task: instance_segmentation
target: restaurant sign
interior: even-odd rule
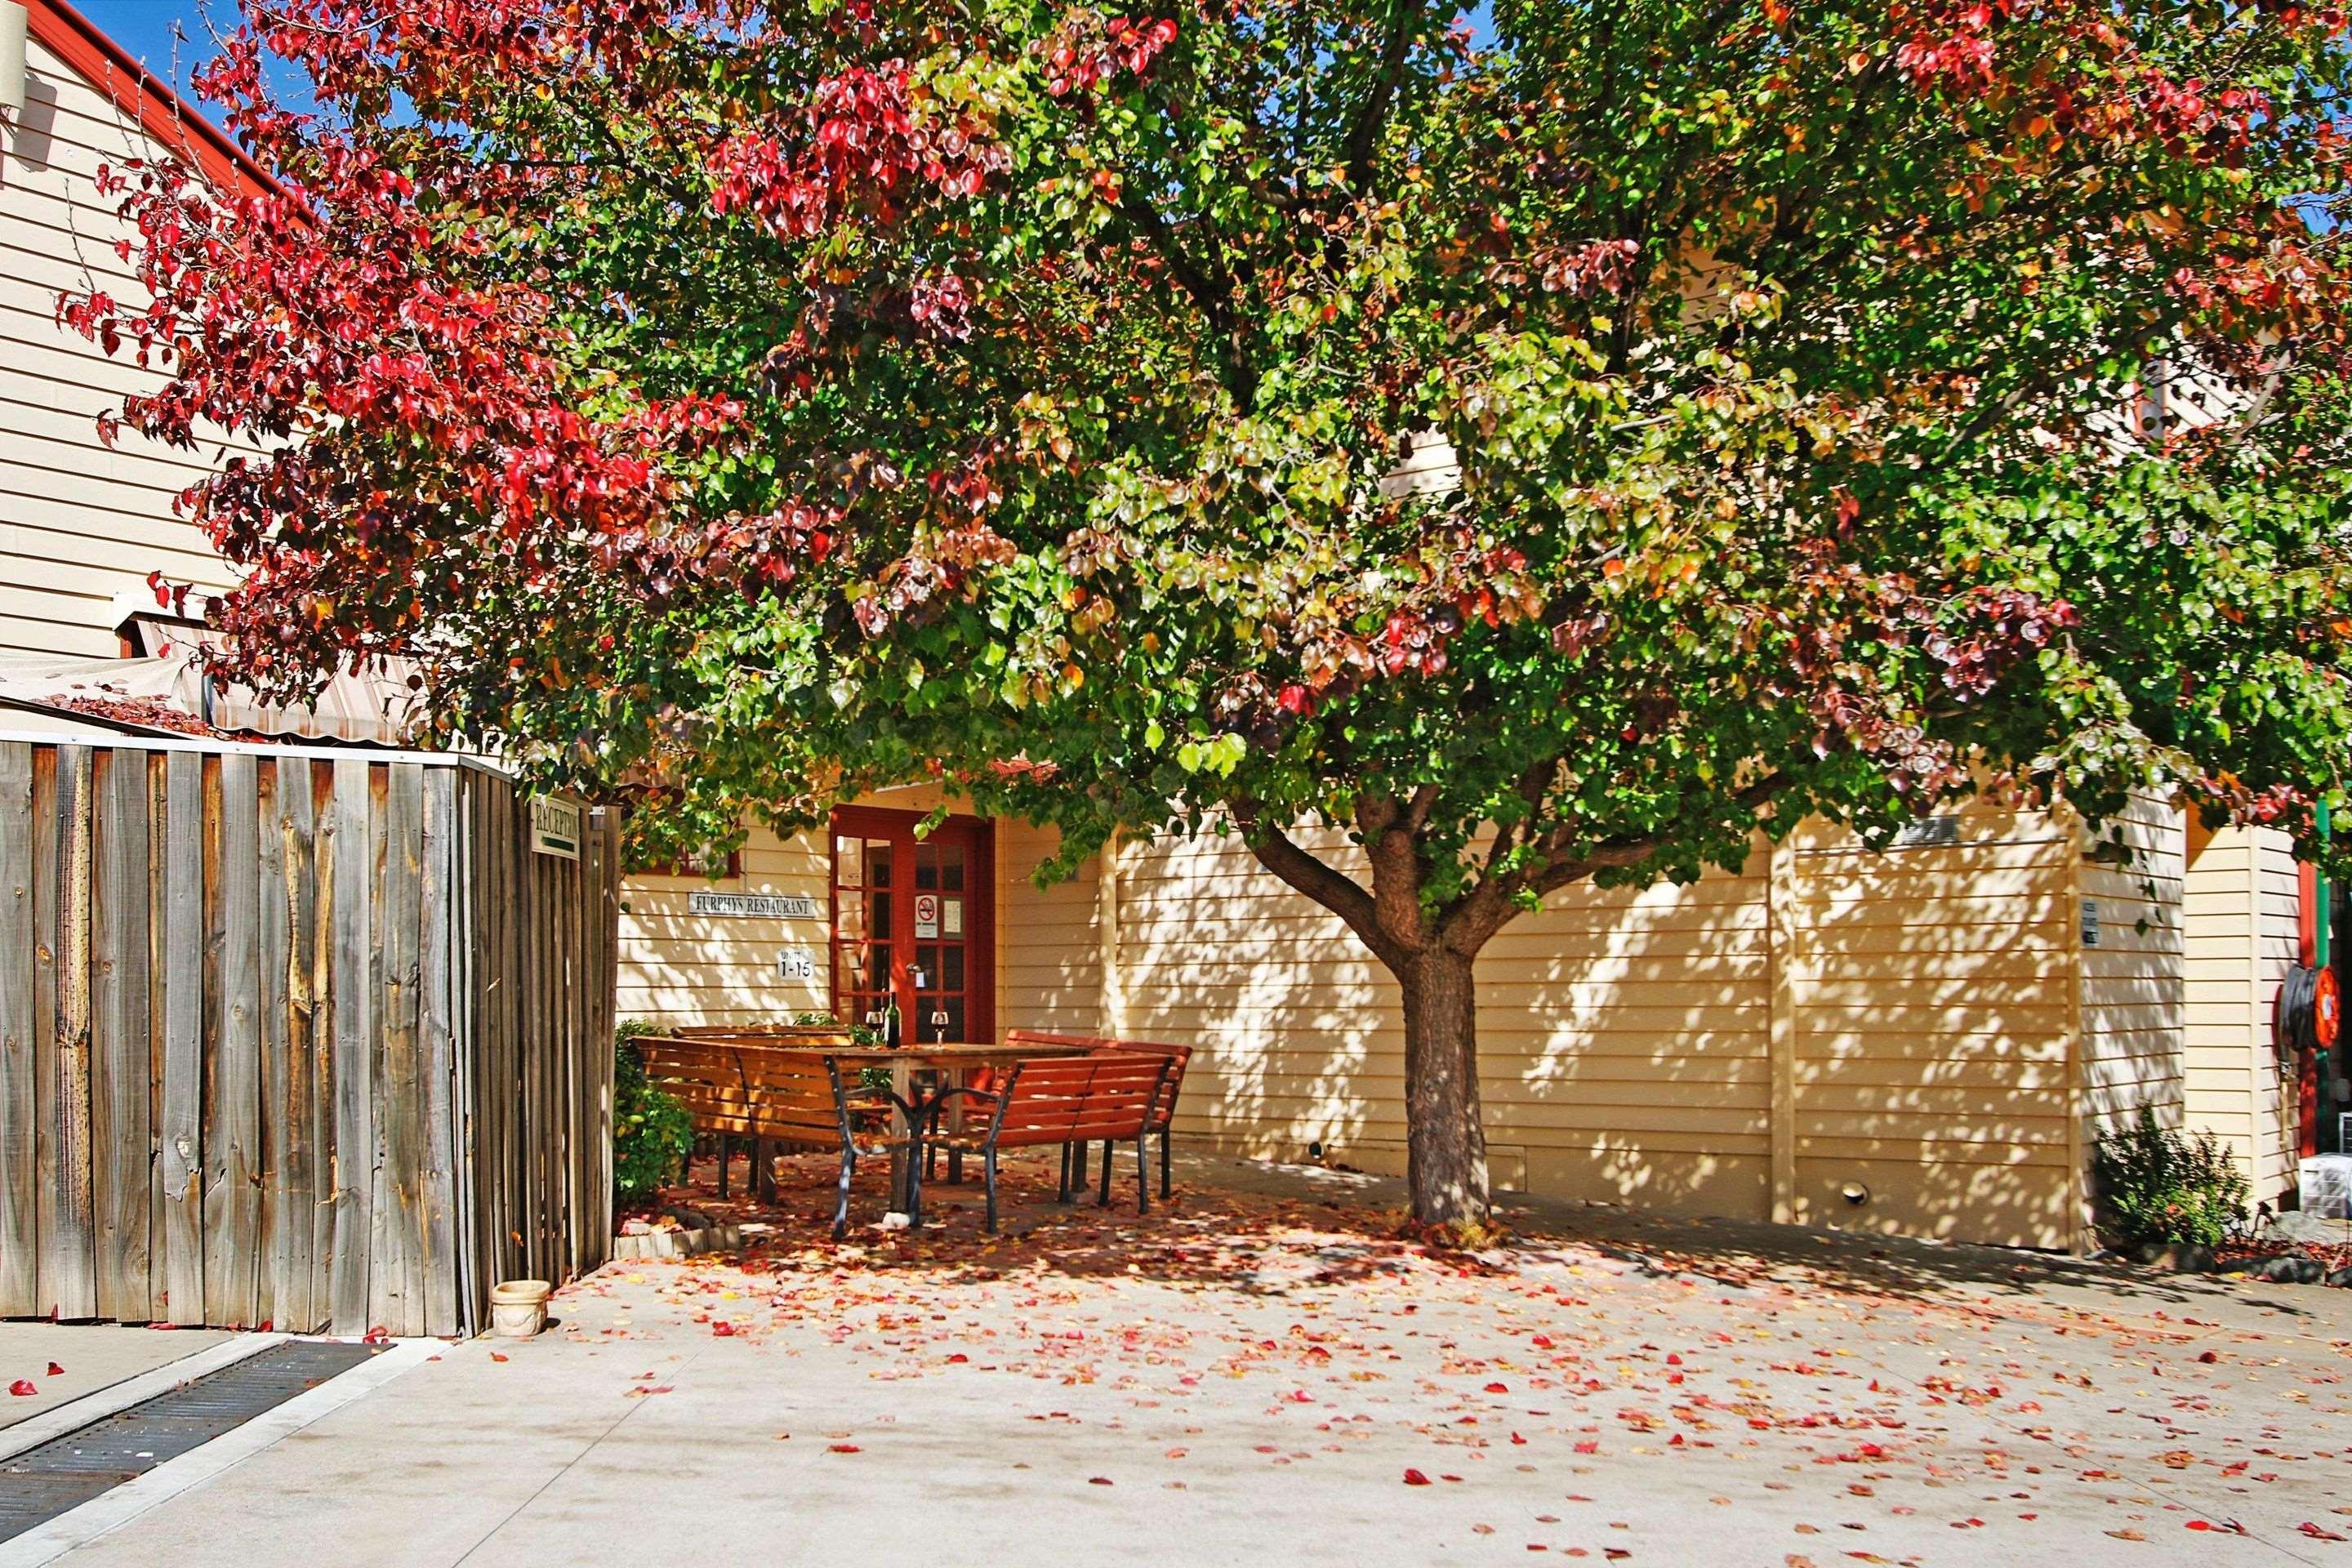
[[[692,913],[742,918],[798,920],[822,919],[823,911],[816,900],[803,895],[770,895],[699,891],[690,894],[689,908]]]

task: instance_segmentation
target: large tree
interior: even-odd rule
[[[873,784],[943,776],[984,807],[1059,824],[1070,863],[1117,830],[1238,831],[1265,868],[1341,919],[1402,984],[1413,1204],[1432,1221],[1485,1213],[1472,963],[1507,921],[1570,884],[1688,880],[1815,813],[1874,834],[1984,789],[2102,818],[2136,788],[2180,792],[2206,814],[2305,826],[2347,741],[2344,382],[2345,13],[2286,0],[1499,0],[1471,19],[1412,0],[1213,0],[1128,16],[1045,0],[248,0],[202,87],[283,190],[239,198],[165,166],[118,169],[144,299],[68,298],[68,319],[170,374],[121,417],[176,440],[224,425],[273,446],[193,491],[194,510],[247,579],[217,610],[225,670],[290,692],[353,659],[409,659],[440,731],[576,784],[631,780],[655,837],[723,838],[750,810],[789,826]],[[1459,474],[1413,483],[1399,459],[1444,442]],[[315,109],[288,110],[268,85],[291,70]]]

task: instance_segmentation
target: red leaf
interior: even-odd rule
[[[1574,1451],[1580,1454],[1596,1454],[1600,1446],[1597,1440],[1580,1440],[1574,1444]]]
[[[1410,1486],[1427,1486],[1432,1484],[1430,1479],[1423,1473],[1416,1468],[1407,1468],[1403,1473],[1403,1484]],[[24,1388],[22,1392],[30,1392],[29,1388]]]
[[[1499,1382],[1493,1382],[1485,1385],[1485,1392],[1491,1394],[1504,1394],[1509,1392],[1507,1385]]]
[[[2311,1539],[2342,1542],[2347,1539],[2344,1535],[2328,1531],[2310,1521],[2305,1521],[2297,1526],[2300,1532]]]
[[[507,1363],[510,1358],[506,1353],[494,1352],[490,1355],[490,1359],[496,1363]]]
[[[858,1445],[845,1443],[835,1443],[829,1446],[829,1451],[836,1453],[852,1454],[862,1451]]]
[[[12,1395],[27,1396],[36,1394],[37,1391],[33,1383],[28,1379],[20,1378],[10,1384],[9,1392]]]
[[[47,1368],[47,1374],[50,1376],[62,1375],[64,1370],[61,1365],[54,1362],[49,1362]]]
[[[2217,1363],[2219,1359],[2217,1352],[2213,1350],[2208,1349],[2200,1353],[2196,1359],[2201,1363],[2211,1364]]]
[[[1088,1478],[1088,1485],[1108,1487],[1114,1484],[1108,1477],[1098,1477]]]
[[[969,1363],[969,1356],[961,1352],[954,1352],[946,1358],[949,1364],[961,1364]]]
[[[714,1322],[712,1326],[713,1335],[719,1337],[731,1337],[737,1332],[730,1321],[722,1320]]]

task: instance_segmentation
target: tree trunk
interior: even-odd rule
[[[1408,957],[1398,971],[1403,995],[1408,1147],[1408,1182],[1415,1217],[1425,1223],[1485,1222],[1490,1212],[1489,1181],[1476,1063],[1474,959],[1454,951],[1441,941]]]

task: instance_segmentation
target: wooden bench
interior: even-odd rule
[[[852,1033],[835,1023],[817,1025],[774,1023],[745,1025],[681,1026],[668,1031],[671,1037],[740,1046],[787,1046],[828,1048],[845,1047],[855,1042]],[[751,1192],[753,1197],[771,1202],[776,1197],[771,1157],[779,1151],[771,1145],[782,1142],[794,1149],[807,1149],[812,1145],[756,1137],[744,1140],[749,1145]],[[697,1128],[715,1140],[718,1163],[718,1194],[723,1199],[729,1195],[732,1149],[738,1135]],[[834,1142],[828,1138],[821,1146],[831,1150]],[[852,1085],[853,1100],[859,1091]]]
[[[1024,1043],[1087,1046],[1096,1053],[1120,1051],[1166,1058],[1169,1067],[1145,1131],[1159,1137],[1161,1196],[1167,1200],[1172,1194],[1171,1137],[1173,1118],[1181,1084],[1193,1047],[1187,1046],[1013,1029],[1005,1036],[1007,1046],[1017,1047]],[[1083,1149],[1076,1156],[1076,1178],[1081,1184],[1087,1179]],[[1103,1151],[1107,1170],[1109,1150]]]
[[[986,1196],[986,1227],[992,1234],[998,1229],[997,1172],[1001,1149],[1060,1144],[1066,1150],[1060,1200],[1071,1201],[1071,1165],[1066,1151],[1098,1140],[1106,1143],[1100,1202],[1108,1204],[1111,1143],[1132,1139],[1136,1147],[1139,1214],[1148,1213],[1150,1183],[1143,1139],[1170,1066],[1167,1058],[1133,1052],[1104,1052],[1087,1056],[1018,1061],[992,1089],[968,1089],[954,1091],[973,1098],[988,1114],[986,1129],[976,1135],[969,1129],[936,1134],[938,1147],[982,1154]]]
[[[829,1058],[810,1056],[797,1038],[791,1053],[773,1048],[781,1042],[771,1033],[733,1032],[666,1037],[646,1036],[635,1038],[649,1082],[677,1098],[687,1108],[696,1131],[724,1138],[749,1138],[757,1152],[772,1142],[838,1150],[840,1161],[835,1237],[845,1235],[850,1191],[856,1159],[862,1154],[887,1154],[907,1145],[905,1138],[859,1135],[857,1112],[875,1102],[858,1093],[854,1079],[845,1082],[839,1065]],[[847,1033],[837,1031],[839,1046],[849,1045]],[[818,1047],[834,1041],[820,1037]]]

